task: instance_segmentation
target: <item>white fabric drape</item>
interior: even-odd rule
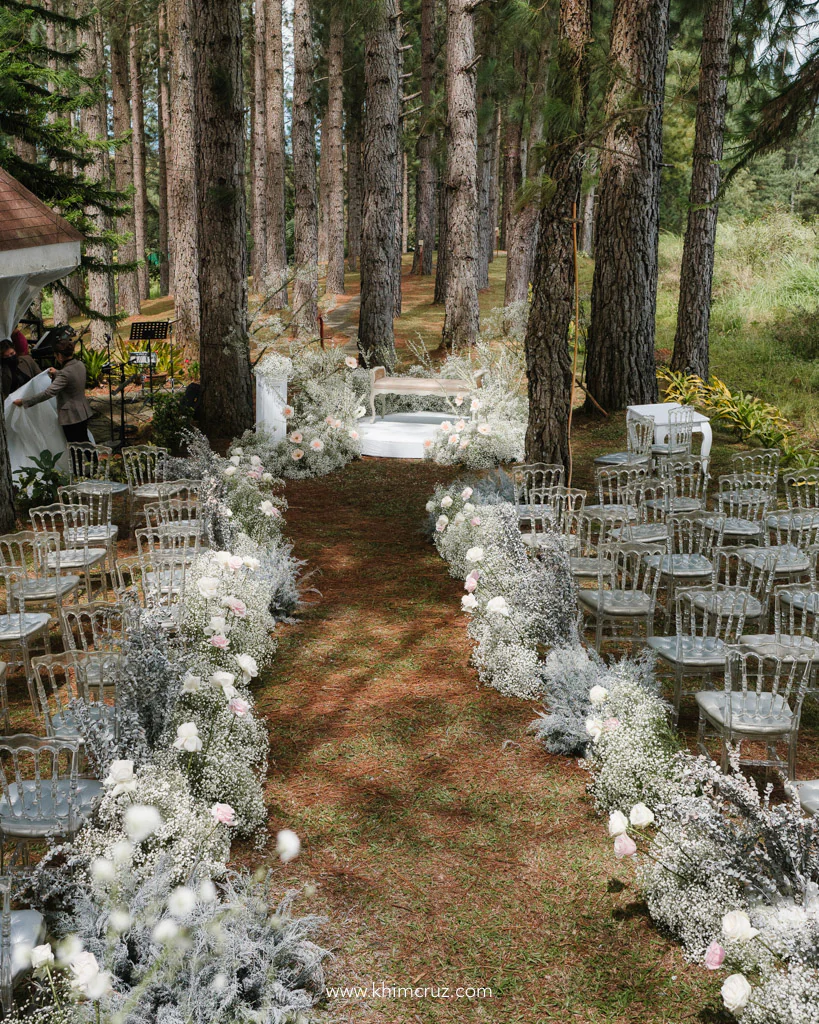
[[[65,437],[58,421],[56,397],[27,409],[13,405],[15,400],[32,397],[47,389],[52,380],[46,371],[35,377],[5,399],[4,410],[9,454],[12,472],[31,464],[31,459],[39,456],[43,450],[61,454],[60,469],[68,472],[68,461]]]
[[[287,403],[287,379],[271,381],[256,376],[256,424],[257,428],[261,427],[269,433],[275,441],[283,440],[286,436],[286,419],[283,413],[283,409]]]

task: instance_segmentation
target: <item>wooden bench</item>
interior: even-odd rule
[[[375,396],[390,394],[410,396],[447,396],[467,395],[471,390],[461,379],[427,378],[408,376],[388,376],[385,367],[374,367],[370,372],[370,400],[371,422],[375,420]],[[482,379],[486,371],[480,370],[473,375],[474,388],[480,388]]]

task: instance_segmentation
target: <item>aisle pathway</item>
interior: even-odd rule
[[[367,993],[328,1000],[328,1022],[472,1022],[679,1022],[695,1020],[705,1002],[717,1003],[712,977],[683,965],[678,949],[653,933],[632,893],[611,879],[631,880],[631,869],[613,860],[601,821],[593,816],[584,793],[585,774],[573,763],[544,753],[524,731],[534,708],[479,686],[459,605],[461,588],[420,532],[427,496],[448,471],[432,465],[366,460],[323,480],[288,484],[288,528],[297,556],[309,560],[315,592],[298,625],[284,628],[272,677],[258,693],[260,710],[270,720],[272,748],[268,794],[272,828],[293,827],[305,843],[301,859],[276,871],[284,883],[315,882],[316,896],[300,905],[330,916],[327,939],[337,956],[327,967],[330,985],[363,987]],[[450,998],[389,996],[384,985],[448,991]],[[492,997],[453,999],[457,987],[489,987]]]

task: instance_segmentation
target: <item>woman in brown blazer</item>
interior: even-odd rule
[[[15,405],[28,408],[56,396],[57,402],[58,418],[67,442],[84,442],[88,440],[88,423],[93,414],[85,395],[87,375],[84,363],[74,357],[74,342],[66,338],[55,345],[57,368],[47,370],[52,377],[52,382],[46,390],[32,398],[15,400]]]

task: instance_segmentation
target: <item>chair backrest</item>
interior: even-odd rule
[[[60,576],[60,559],[61,541],[58,532],[37,531],[31,530],[0,536],[0,566],[11,569],[17,569],[21,575],[31,579],[52,579]]]
[[[164,525],[193,523],[198,520],[199,507],[198,500],[194,498],[174,498],[155,503],[145,504],[144,511],[148,528],[154,528]]]
[[[627,543],[602,545],[598,550],[602,556],[598,571],[598,582],[601,589],[609,589],[633,593],[643,592],[656,601],[660,577],[660,564],[651,564],[651,556],[655,556],[656,563],[666,552],[665,545],[647,544],[625,542]]]
[[[584,510],[567,517],[566,533],[575,535],[576,544],[572,552],[581,557],[596,557],[601,547],[607,545],[610,541],[610,532],[617,523],[609,517],[599,514],[589,513]]]
[[[73,483],[89,480],[109,480],[110,471],[113,452],[112,448],[88,443],[80,443],[75,442],[67,444],[69,463],[69,479]]]
[[[801,510],[797,508],[789,515],[775,517],[769,522],[771,542],[778,547],[786,545],[806,551],[819,545],[819,517],[814,510],[808,509]]]
[[[121,451],[129,487],[134,488],[157,483],[163,479],[164,461],[168,454],[167,449],[148,445],[139,445],[125,448]]]
[[[768,448],[770,449],[756,449],[746,452],[735,453],[731,457],[731,462],[733,473],[747,477],[756,477],[773,481],[774,489],[778,478],[781,453],[779,449]]]
[[[79,504],[65,504],[55,503],[47,506],[41,506],[30,509],[29,514],[34,531],[41,532],[60,533],[64,548],[88,547],[89,513],[87,506]]]
[[[562,464],[552,464],[536,463],[523,465],[515,468],[512,473],[515,503],[519,510],[526,510],[526,507],[536,503],[536,495],[541,499],[553,489],[564,485],[565,471]]]
[[[683,448],[687,451],[691,452],[693,432],[693,416],[694,410],[691,406],[683,405],[678,408],[670,410],[668,417],[668,444],[671,449],[678,449]]]
[[[667,503],[672,507],[675,500],[679,498],[695,499],[704,503],[708,478],[701,459],[689,456],[671,456],[662,461],[659,468],[659,479],[663,485]]]
[[[787,584],[776,588],[774,596],[774,632],[778,639],[782,635],[807,638],[816,641],[819,637],[819,591],[811,585],[797,585]]]
[[[186,578],[189,560],[183,551],[157,551],[143,562],[142,585],[145,611],[162,619],[177,619],[184,605]]]
[[[712,557],[713,567],[712,586],[715,590],[720,588],[744,590],[762,603],[763,609],[767,610],[771,592],[774,584],[777,556],[769,551],[764,554],[757,548],[736,546],[724,546],[715,550]],[[746,553],[758,556],[751,559],[742,556]]]
[[[0,580],[2,580],[2,613],[9,618],[7,633],[11,633],[16,628],[23,636],[24,606],[21,589],[27,579],[25,571],[18,568],[0,567]]]
[[[106,487],[95,488],[92,484],[80,488],[71,485],[58,487],[58,492],[60,503],[65,506],[84,506],[88,511],[88,527],[106,527],[111,525],[112,519],[112,495],[110,489]]]
[[[177,480],[160,482],[157,487],[160,503],[164,503],[173,500],[177,500],[195,504],[198,500],[202,482],[198,480],[181,478]]]
[[[788,508],[797,509],[819,509],[819,467],[806,467],[801,469],[783,473],[783,481],[786,500]]]
[[[124,623],[123,608],[120,603],[95,602],[90,604],[65,605],[61,609],[61,622],[64,642],[66,649],[88,651],[104,651],[120,650],[124,639]]]
[[[802,705],[812,671],[812,661],[800,663],[792,659],[782,660],[772,654],[764,654],[751,650],[744,645],[739,645],[728,651],[725,673],[725,724],[729,730],[734,717],[740,715],[744,723],[764,725],[770,718],[772,705],[779,699],[791,709],[791,731],[798,729]]]
[[[715,498],[716,506],[729,517],[746,521],[757,522],[761,521],[768,509],[775,500],[775,478],[736,473],[718,476],[718,488]]]
[[[184,552],[190,557],[196,553],[201,547],[201,524],[194,520],[187,523],[183,522],[178,524],[160,524],[156,527],[140,529],[135,531],[138,553],[141,558],[150,558],[157,552]]]
[[[54,722],[57,715],[65,716],[71,702],[78,699],[86,702],[107,703],[117,707],[119,682],[122,671],[122,654],[114,651],[87,651],[70,650],[62,653],[32,658],[32,670],[41,709],[44,716],[48,735],[54,736]]]
[[[640,457],[649,455],[654,441],[655,422],[653,417],[636,414],[630,414],[627,420],[627,449],[629,454]]]
[[[66,831],[73,832],[77,826],[77,802],[79,747],[78,741],[35,736],[27,734],[0,737],[0,783],[5,801],[4,815],[19,824],[48,822],[53,824],[55,833]]]
[[[721,545],[726,518],[723,513],[696,511],[695,512],[671,514],[667,520],[669,543],[669,551],[674,554],[683,555],[698,554],[710,558],[715,548]]]
[[[605,505],[635,505],[638,489],[648,476],[648,466],[640,465],[600,467],[595,470],[596,485],[599,503]]]
[[[719,644],[737,644],[742,635],[749,601],[748,593],[740,590],[730,601],[718,600],[712,588],[691,587],[678,590],[675,594],[676,637],[685,638],[706,649],[715,647]]]

